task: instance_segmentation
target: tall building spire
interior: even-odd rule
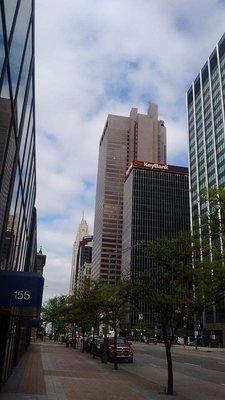
[[[79,245],[80,241],[86,236],[88,235],[88,225],[85,219],[84,218],[84,213],[83,211],[83,215],[77,231],[76,238],[73,244],[72,255],[71,274],[70,280],[70,284],[69,293],[72,294],[73,294],[74,290],[74,286],[76,274],[77,266],[77,257]]]

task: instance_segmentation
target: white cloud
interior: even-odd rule
[[[131,107],[138,107],[143,113],[147,107],[147,99],[159,104],[160,117],[165,120],[168,130],[168,158],[171,164],[185,158],[187,146],[185,119],[185,92],[224,30],[225,10],[224,4],[218,0],[157,0],[75,0],[64,0],[63,5],[60,0],[36,0],[36,103],[38,188],[37,205],[40,219],[39,230],[39,240],[47,254],[46,279],[49,293],[55,293],[67,290],[69,283],[72,242],[84,209],[89,224],[93,226],[93,213],[99,139],[108,113],[128,115]],[[125,86],[128,95],[121,99],[115,90]]]

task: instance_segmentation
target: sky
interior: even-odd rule
[[[108,113],[128,116],[132,107],[137,107],[140,113],[146,113],[150,102],[159,104],[159,118],[164,120],[167,130],[168,164],[187,165],[187,137],[185,99],[185,94],[217,42],[225,31],[225,0],[63,0],[36,0],[36,102],[37,180],[38,242],[48,256],[44,274],[45,278],[44,300],[50,297],[68,292],[71,266],[72,246],[83,211],[92,234],[93,229],[98,151],[99,141]]]

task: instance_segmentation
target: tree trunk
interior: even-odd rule
[[[117,352],[117,329],[118,328],[114,327],[115,334],[114,337],[114,370],[118,370]]]
[[[105,325],[103,329],[104,338],[104,342],[103,351],[102,358],[101,358],[103,363],[107,363],[107,357],[108,359],[107,350],[107,343],[108,345],[107,338],[107,329]]]
[[[85,333],[86,332],[82,331],[82,353],[84,353],[84,345],[85,337]]]
[[[91,352],[94,360],[96,358],[95,355],[95,333],[96,329],[97,328],[93,327],[92,342],[92,350],[91,348],[92,351]]]
[[[164,341],[166,353],[167,360],[168,378],[167,390],[167,394],[172,395],[173,395],[173,369],[171,351],[171,343],[167,336],[167,332],[166,328],[161,329],[163,330]]]
[[[74,343],[73,344],[75,350],[76,348],[76,343],[77,345],[76,336],[76,325],[75,323],[74,330]]]

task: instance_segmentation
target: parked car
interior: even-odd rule
[[[104,343],[104,338],[96,338],[95,343],[95,355],[98,356],[102,356]]]
[[[88,336],[85,341],[84,346],[85,351],[90,352],[91,352],[93,343],[93,338],[92,336]],[[94,339],[96,343],[96,341],[98,338],[96,335]]]
[[[117,348],[116,355],[118,360],[128,360],[129,364],[133,362],[133,352],[132,343],[127,341],[127,339],[120,337],[118,337],[117,342]],[[108,356],[109,360],[114,360],[114,338],[108,338],[107,351]]]

